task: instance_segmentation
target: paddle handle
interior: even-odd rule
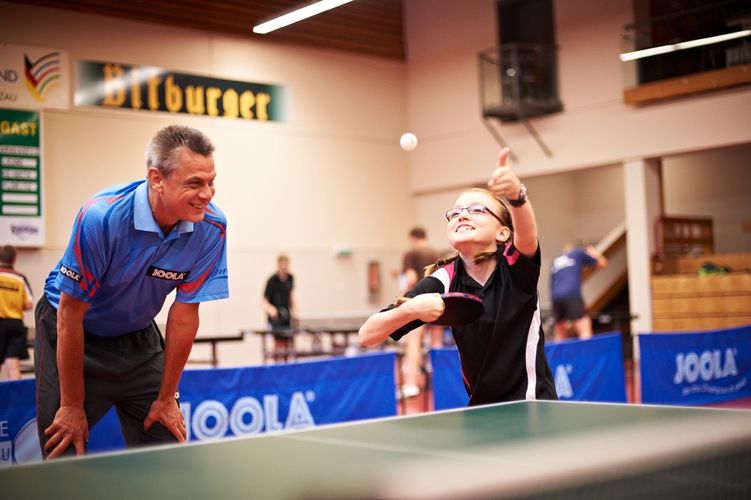
[[[411,299],[409,297],[401,296],[397,296],[394,303],[395,303],[396,306],[399,306]]]

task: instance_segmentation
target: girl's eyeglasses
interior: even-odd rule
[[[487,207],[481,204],[474,204],[469,206],[463,207],[456,207],[449,210],[445,213],[446,219],[450,221],[461,215],[462,212],[465,211],[472,215],[479,215],[485,213],[489,214],[495,218],[503,225],[505,225],[499,216],[498,216],[491,210]]]

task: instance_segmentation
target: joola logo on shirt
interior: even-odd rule
[[[59,272],[65,276],[77,282],[81,282],[81,275],[66,267],[61,265]]]
[[[147,275],[153,277],[173,281],[181,281],[186,279],[190,272],[186,271],[174,271],[162,269],[152,266],[150,266],[147,271]]]

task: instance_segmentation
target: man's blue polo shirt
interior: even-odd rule
[[[210,203],[200,224],[181,220],[165,237],[153,217],[149,203],[146,181],[142,180],[105,189],[84,204],[77,215],[70,241],[62,259],[49,275],[45,284],[45,294],[54,308],[58,309],[61,291],[91,305],[84,318],[84,328],[87,333],[107,337],[116,336],[145,328],[161,310],[167,295],[176,288],[176,300],[187,304],[228,298],[226,258],[226,218],[217,206]]]

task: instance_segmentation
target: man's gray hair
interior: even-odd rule
[[[148,144],[146,151],[146,166],[157,168],[167,178],[176,167],[175,161],[179,152],[184,148],[206,157],[212,155],[215,149],[209,138],[199,130],[190,127],[177,125],[170,125],[158,131]]]

